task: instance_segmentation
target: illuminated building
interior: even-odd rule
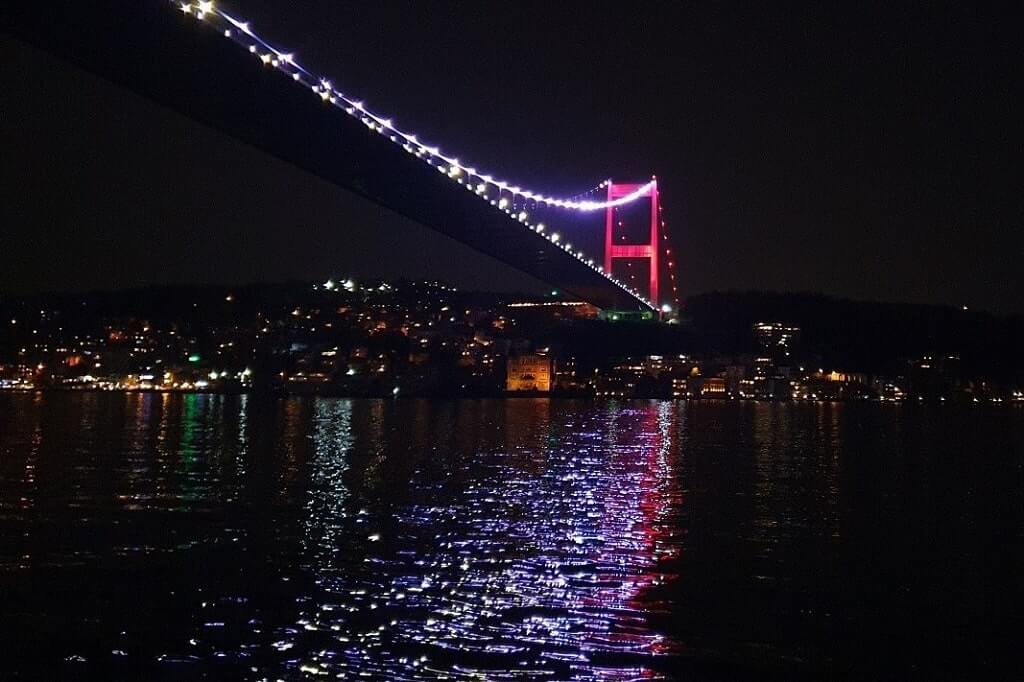
[[[549,392],[551,387],[551,358],[545,355],[535,354],[508,357],[506,367],[506,390],[510,392]]]
[[[727,397],[727,392],[726,379],[722,377],[704,377],[701,383],[700,394],[702,398],[723,398]]]
[[[799,341],[800,327],[779,322],[758,322],[753,325],[754,335],[760,347],[766,350],[783,349],[790,349]]]
[[[788,399],[792,397],[793,387],[791,380],[794,376],[795,348],[800,338],[800,327],[780,322],[758,322],[753,325],[753,332],[758,348],[758,355],[754,361],[754,373],[752,385],[743,385],[743,397],[753,397],[761,399]]]
[[[829,382],[850,383],[857,383],[867,385],[869,382],[866,374],[849,372],[841,372],[834,370],[820,375],[822,379]]]
[[[837,401],[865,399],[874,397],[875,393],[869,386],[866,375],[849,373],[832,372],[828,373],[818,372],[801,381],[792,382],[792,399]]]
[[[539,302],[516,302],[508,304],[510,314],[517,318],[570,319],[594,319],[598,318],[600,311],[596,306],[582,301],[541,301]]]

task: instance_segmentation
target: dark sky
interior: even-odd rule
[[[575,193],[609,176],[626,182],[658,174],[684,294],[717,289],[805,290],[864,299],[962,304],[1004,312],[1024,312],[1024,230],[1019,167],[1022,150],[1018,26],[996,10],[960,5],[902,7],[851,3],[803,7],[618,3],[610,10],[597,3],[286,2],[238,0],[221,5],[251,19],[254,28],[407,129],[497,176],[551,193]],[[433,276],[471,287],[524,289],[531,280],[310,175],[5,37],[0,44],[2,207],[0,291],[109,288],[168,281],[235,282],[344,275]]]

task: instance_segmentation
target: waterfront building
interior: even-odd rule
[[[506,390],[510,392],[549,392],[551,388],[551,356],[540,354],[528,354],[509,357],[506,363]]]
[[[700,395],[703,398],[723,398],[727,397],[727,388],[726,379],[722,377],[704,377],[701,382]]]

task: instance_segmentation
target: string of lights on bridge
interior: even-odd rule
[[[464,163],[419,140],[416,134],[400,130],[391,119],[369,111],[363,102],[343,93],[335,87],[330,79],[316,74],[299,64],[292,53],[280,50],[255,33],[248,22],[235,17],[222,10],[211,0],[192,2],[171,1],[180,11],[206,23],[220,23],[223,35],[245,48],[267,66],[282,71],[298,83],[307,87],[321,99],[359,120],[371,130],[397,144],[410,154],[423,160],[457,183],[524,225],[537,235],[565,251],[652,309],[657,309],[657,305],[580,251],[575,249],[556,232],[548,232],[543,222],[531,222],[526,204],[583,212],[592,212],[626,205],[648,195],[657,182],[655,177],[625,196],[604,200],[580,199],[609,186],[611,181],[605,180],[586,192],[565,198],[554,197],[505,182]],[[489,195],[489,190],[497,190],[496,196]]]

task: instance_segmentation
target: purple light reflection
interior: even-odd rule
[[[318,592],[305,599],[296,626],[280,630],[279,647],[291,644],[306,654],[299,665],[333,675],[355,671],[397,679],[551,679],[562,674],[577,679],[639,679],[659,676],[643,661],[674,652],[675,645],[646,624],[652,605],[644,600],[645,591],[667,579],[657,564],[680,550],[678,538],[669,537],[662,522],[682,498],[675,484],[672,440],[678,416],[670,402],[608,412],[608,424],[584,422],[555,427],[544,421],[534,425],[543,431],[534,442],[469,454],[460,466],[465,477],[444,492],[418,469],[410,481],[410,502],[394,505],[389,518],[353,506],[347,458],[352,445],[350,401],[319,401],[314,419],[316,450],[304,547]],[[393,455],[382,448],[379,459],[369,461],[362,480],[372,479]],[[344,561],[361,552],[364,556],[355,568]],[[625,667],[607,665],[610,659],[627,662]],[[369,535],[380,534],[380,542],[370,543]]]

